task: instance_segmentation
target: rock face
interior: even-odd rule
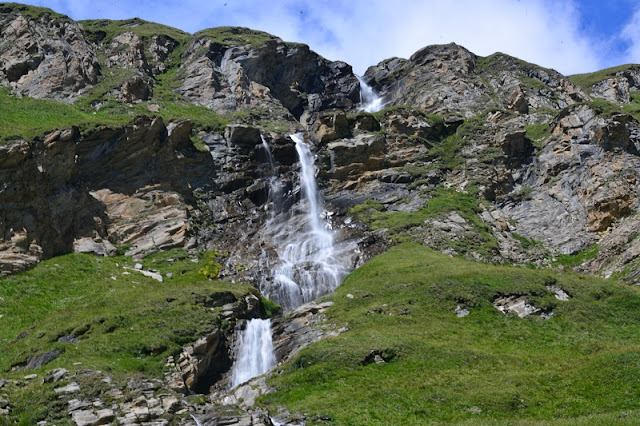
[[[96,84],[98,80],[99,66],[95,53],[84,37],[80,26],[68,18],[45,9],[38,9],[34,17],[22,12],[28,10],[26,6],[0,6],[0,34],[2,34],[2,49],[0,49],[0,84],[10,88],[22,95],[38,98],[51,98],[69,102],[74,100],[88,88]]]
[[[542,68],[503,54],[497,53],[486,58],[480,58],[457,44],[427,46],[413,54],[409,60],[394,58],[369,68],[365,75],[366,80],[383,94],[387,105],[410,105],[436,114],[451,113],[462,114],[468,117],[473,116],[495,103],[499,107],[525,113],[529,108],[536,109],[542,107],[557,109],[574,103],[589,100],[588,96],[568,79],[555,71]]]
[[[175,132],[169,132],[161,119],[140,118],[130,126],[119,128],[105,128],[84,136],[76,129],[57,131],[31,143],[16,140],[0,147],[0,175],[5,184],[0,194],[3,218],[0,228],[0,271],[6,274],[33,266],[38,260],[74,250],[114,255],[114,246],[125,245],[130,255],[146,254],[164,248],[188,246],[188,201],[193,202],[189,185],[201,185],[213,175],[211,157],[194,149],[186,135],[186,142]]]
[[[271,113],[279,114],[278,107],[283,107],[297,119],[306,111],[311,112],[332,108],[352,109],[359,100],[359,84],[349,65],[343,62],[329,62],[310,50],[307,45],[289,44],[267,34],[243,28],[228,29],[229,37],[246,37],[260,39],[252,43],[230,45],[220,33],[207,30],[196,33],[183,54],[183,64],[179,72],[183,83],[177,91],[190,100],[218,111],[225,112],[246,108],[269,108]]]

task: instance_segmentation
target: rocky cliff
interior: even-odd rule
[[[368,69],[364,78],[383,97],[386,108],[376,114],[358,113],[359,83],[348,64],[328,61],[302,45],[288,43],[268,34],[242,28],[215,28],[192,34],[140,20],[76,22],[48,10],[4,3],[0,12],[3,41],[0,59],[1,83],[15,95],[61,100],[82,109],[124,118],[122,125],[52,129],[30,139],[5,141],[2,147],[2,272],[9,273],[33,266],[38,260],[73,250],[112,254],[117,247],[137,257],[161,248],[206,246],[252,258],[233,240],[239,231],[249,239],[265,221],[269,172],[261,137],[273,148],[276,166],[285,183],[289,206],[297,196],[295,177],[296,154],[285,132],[306,131],[318,154],[318,173],[337,224],[353,213],[366,228],[378,229],[376,247],[411,228],[411,237],[440,250],[488,260],[553,265],[558,255],[574,255],[590,248],[595,257],[580,266],[585,271],[634,275],[634,212],[638,209],[635,183],[638,170],[637,69],[632,66],[568,78],[556,72],[499,53],[482,58],[455,44],[425,47],[408,59],[392,58]],[[458,198],[440,212],[429,207],[442,197]],[[469,193],[480,202],[472,206],[456,205]],[[214,111],[206,117],[196,104]],[[407,215],[421,218],[404,224]]]

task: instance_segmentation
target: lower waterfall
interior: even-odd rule
[[[276,361],[272,343],[271,324],[271,319],[252,319],[247,322],[245,330],[237,334],[237,350],[236,361],[232,373],[231,387],[234,387],[266,372],[276,365]]]

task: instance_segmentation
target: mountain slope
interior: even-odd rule
[[[0,389],[12,410],[10,420],[72,422],[70,400],[113,405],[113,416],[125,419],[138,409],[184,425],[191,411],[232,422],[268,422],[268,413],[259,411],[255,420],[246,412],[251,386],[226,409],[185,393],[214,391],[209,397],[223,399],[238,319],[279,314],[279,310],[248,287],[269,285],[277,260],[278,232],[293,233],[303,225],[294,214],[302,211],[299,155],[289,133],[300,132],[315,156],[316,178],[324,199],[324,216],[335,233],[333,243],[350,249],[347,267],[355,270],[328,305],[312,306],[273,321],[283,348],[293,352],[319,338],[349,329],[300,353],[271,382],[282,391],[262,399],[273,415],[280,403],[309,415],[307,421],[399,423],[400,419],[472,422],[569,419],[606,422],[624,415],[636,420],[634,365],[637,293],[616,280],[635,285],[640,280],[638,204],[640,134],[637,67],[633,65],[572,77],[499,53],[482,58],[455,44],[425,47],[407,59],[393,58],[369,68],[363,78],[383,97],[384,109],[370,114],[359,110],[360,86],[348,63],[326,60],[307,47],[247,28],[221,27],[192,34],[139,19],[75,21],[49,10],[11,3],[0,3],[0,268],[1,279],[0,322],[25,318],[4,337],[10,356],[1,360],[5,370],[68,343],[39,340],[34,330],[70,332],[109,317],[108,312],[92,308],[96,292],[111,288],[138,322],[134,285],[150,286],[150,296],[181,301],[179,330],[162,332],[160,321],[150,325],[138,348],[111,365],[112,352],[91,356],[102,328],[78,344],[82,362],[67,352],[35,372],[48,376],[53,365],[71,370],[67,385],[85,369],[106,371],[91,374],[80,393],[56,398],[57,384],[45,384],[39,411],[28,412],[28,400],[39,393],[39,382],[24,382],[22,371],[4,371]],[[53,330],[42,317],[31,317],[20,307],[33,287],[47,288],[56,273],[49,296],[65,312],[72,289],[82,318],[67,317],[69,330]],[[506,316],[492,305],[498,299],[535,306],[552,318]],[[169,282],[154,287],[119,272],[122,265],[134,266],[137,261],[150,273],[157,268]],[[126,365],[139,366],[151,377],[166,369],[152,386],[144,376],[106,388],[89,384],[127,377]],[[202,326],[203,306],[213,311],[224,336],[210,336]],[[227,350],[220,369],[216,367],[211,345]],[[153,408],[178,396],[185,400],[160,412]],[[556,301],[554,286],[570,294],[571,300]],[[101,407],[71,406],[97,417]],[[610,279],[561,273],[570,268]],[[462,319],[454,316],[457,305],[472,312]],[[110,288],[112,272],[123,285]],[[199,290],[220,289],[202,299]],[[122,327],[118,338],[134,338]],[[333,397],[335,409],[320,402]],[[72,266],[89,265],[81,275]],[[51,402],[51,416],[41,407]],[[185,275],[170,283],[178,270]],[[364,385],[369,394],[354,392]]]

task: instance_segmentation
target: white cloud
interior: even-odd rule
[[[499,51],[548,67],[552,67],[566,74],[596,70],[600,65],[591,40],[579,31],[579,18],[572,0],[452,0],[448,2],[432,0],[332,0],[328,1],[306,0],[193,0],[141,1],[134,3],[123,0],[33,0],[38,4],[47,6],[78,19],[105,17],[115,19],[137,16],[193,32],[208,27],[224,25],[241,25],[269,32],[287,40],[307,43],[320,54],[334,60],[342,60],[353,65],[356,72],[363,73],[367,67],[391,56],[408,57],[417,50],[427,45],[455,42],[480,55],[487,55]]]
[[[620,36],[624,41],[628,43],[628,47],[625,53],[625,63],[640,63],[640,7],[632,16],[630,20],[621,31]]]
[[[353,0],[347,10],[324,8],[319,5],[313,6],[313,13],[320,15],[325,26],[331,30],[342,43],[335,45],[318,41],[313,46],[319,51],[333,58],[343,58],[361,72],[367,66],[392,56],[407,57],[425,45],[455,42],[480,55],[488,55],[498,50],[544,66],[556,68],[565,74],[597,69],[598,63],[587,37],[578,33],[579,17],[570,2],[519,1],[507,0],[478,1],[474,0],[456,0],[448,2],[405,1],[401,3],[384,0]]]

